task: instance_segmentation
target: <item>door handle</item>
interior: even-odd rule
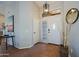
[[[36,32],[33,33],[36,34]]]
[[[50,33],[50,29],[48,29],[48,33]]]

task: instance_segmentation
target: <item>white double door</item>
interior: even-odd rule
[[[42,21],[43,19],[42,24],[42,35],[43,33],[42,37],[42,41],[47,43],[60,44],[61,44],[62,40],[62,24],[61,15],[55,15],[57,16],[52,16],[43,18]]]

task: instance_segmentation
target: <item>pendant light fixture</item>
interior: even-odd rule
[[[50,16],[54,16],[55,15],[60,14],[60,12],[53,13],[49,11],[49,7],[50,7],[48,3],[46,1],[44,5],[43,3],[43,10],[42,17]]]
[[[49,10],[49,4],[47,4],[47,1],[43,6],[44,10],[43,11],[47,13]]]
[[[49,11],[49,4],[47,4],[47,1],[44,5],[43,3],[43,12],[42,16],[44,17],[45,15],[46,17]]]

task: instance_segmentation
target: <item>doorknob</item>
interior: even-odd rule
[[[36,33],[35,31],[34,34]]]
[[[48,29],[48,33],[50,33],[50,29]]]

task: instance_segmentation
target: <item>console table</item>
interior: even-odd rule
[[[14,40],[13,39],[15,36],[3,35],[1,37],[0,35],[0,39],[5,38],[6,40],[6,51],[7,49],[8,44],[7,46],[7,40],[8,38],[12,38],[12,44],[14,48]]]

